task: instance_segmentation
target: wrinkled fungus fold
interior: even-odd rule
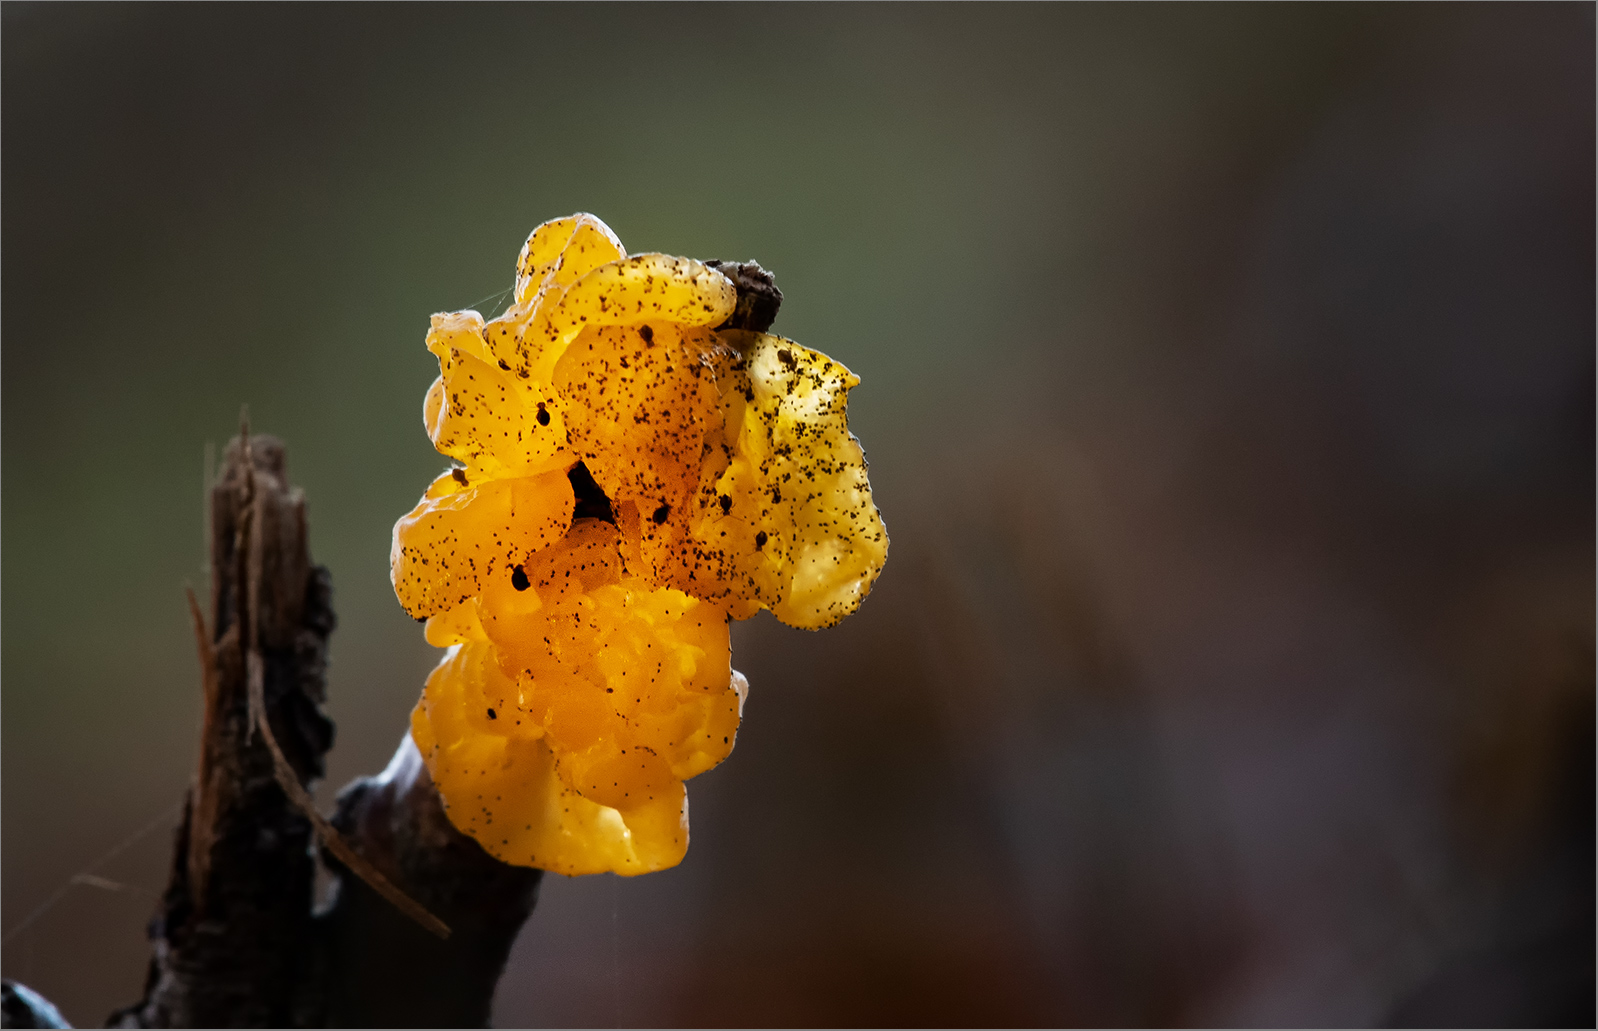
[[[734,282],[711,264],[662,254],[627,255],[614,233],[593,215],[580,214],[539,225],[517,259],[513,303],[493,320],[472,310],[434,315],[425,341],[440,370],[424,400],[423,423],[435,449],[455,462],[394,527],[390,576],[399,601],[444,652],[412,714],[412,734],[455,826],[505,862],[569,874],[650,872],[679,864],[689,843],[686,781],[726,759],[736,739],[749,684],[731,665],[728,623],[767,609],[789,626],[820,630],[857,609],[883,566],[889,541],[870,492],[864,453],[846,425],[846,394],[859,380],[839,362],[782,337],[729,326],[739,297]]]

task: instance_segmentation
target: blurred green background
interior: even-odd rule
[[[101,6],[5,3],[3,16],[3,879],[4,969],[88,1024],[140,996],[150,915],[195,755],[200,695],[181,585],[202,582],[202,459],[248,404],[255,429],[280,436],[309,502],[313,555],[332,569],[338,614],[328,706],[340,732],[320,798],[387,761],[434,657],[387,585],[389,529],[443,464],[421,430],[429,313],[504,301],[518,246],[539,221],[585,209],[607,220],[630,250],[761,261],[786,296],[775,330],[844,361],[862,377],[850,409],[894,543],[886,573],[859,614],[816,636],[759,618],[734,629],[734,662],[753,683],[737,753],[691,786],[694,844],[680,869],[635,880],[549,878],[500,988],[495,1020],[506,1025],[1529,1024],[1593,1020],[1594,21],[1592,5]]]

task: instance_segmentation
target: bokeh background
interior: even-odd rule
[[[339,739],[320,798],[387,761],[434,657],[387,585],[389,528],[441,466],[419,424],[432,367],[421,341],[431,311],[503,304],[518,246],[536,223],[581,209],[599,213],[631,250],[762,261],[787,294],[776,330],[846,361],[862,378],[850,409],[894,543],[886,572],[861,611],[836,630],[808,635],[762,617],[734,629],[734,660],[754,685],[735,756],[690,785],[694,844],[681,868],[635,880],[548,878],[495,1002],[500,1025],[1298,1025],[1592,1023],[1594,960],[1594,6],[1584,5],[113,6],[4,4],[3,32],[3,967],[88,1024],[140,996],[149,916],[194,758],[200,693],[181,587],[202,577],[202,458],[249,405],[255,429],[284,437],[340,614],[329,693]]]

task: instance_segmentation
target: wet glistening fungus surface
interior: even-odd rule
[[[872,498],[861,444],[848,432],[845,399],[859,378],[828,356],[766,332],[780,295],[758,266],[727,266],[660,254],[628,255],[608,226],[582,213],[536,228],[518,259],[513,303],[491,321],[470,310],[434,316],[426,344],[441,368],[423,406],[427,432],[438,451],[456,461],[395,526],[390,573],[398,599],[444,653],[412,715],[412,732],[455,825],[502,861],[568,874],[649,872],[677,865],[689,845],[685,781],[720,763],[732,750],[749,684],[731,665],[728,623],[767,609],[788,626],[828,628],[858,608],[884,564],[889,539]]]

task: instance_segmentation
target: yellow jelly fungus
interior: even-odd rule
[[[678,864],[688,845],[686,780],[718,764],[733,749],[748,684],[730,665],[728,622],[768,609],[791,626],[818,630],[857,609],[885,562],[888,540],[868,485],[864,452],[846,427],[846,395],[859,379],[834,360],[779,337],[729,325],[739,297],[736,284],[711,264],[659,254],[627,255],[612,231],[591,214],[546,222],[531,234],[517,262],[513,303],[495,320],[470,311],[434,315],[426,343],[441,371],[424,399],[424,425],[437,450],[460,463],[439,477],[394,529],[390,574],[398,599],[444,653],[412,715],[412,732],[454,825],[503,861],[566,873],[642,873]]]

